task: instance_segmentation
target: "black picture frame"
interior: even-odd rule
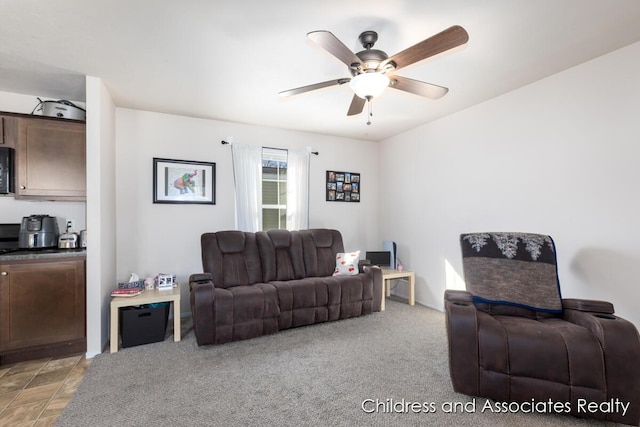
[[[216,185],[216,163],[197,161],[181,160],[161,158],[153,158],[153,204],[206,204],[215,205]]]
[[[326,184],[325,188],[326,194],[326,201],[335,202],[354,202],[359,203],[361,198],[361,174],[356,172],[350,172],[327,170],[326,173]]]

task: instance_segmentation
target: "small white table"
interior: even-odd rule
[[[161,289],[145,290],[139,295],[132,297],[112,297],[110,308],[110,352],[114,353],[118,351],[119,343],[119,308],[162,302],[173,302],[174,332],[174,341],[178,343],[181,339],[180,310],[180,286],[167,289]]]
[[[407,279],[409,286],[409,293],[408,304],[413,306],[415,303],[415,272],[407,270],[401,270],[403,271],[392,269],[382,268],[383,284],[382,294],[381,311],[385,311],[385,298],[390,296],[391,288],[391,280],[398,279]]]

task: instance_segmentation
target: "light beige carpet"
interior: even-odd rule
[[[357,318],[287,330],[274,335],[216,346],[198,347],[186,321],[183,330],[183,340],[175,344],[170,337],[163,342],[124,349],[115,354],[102,354],[95,358],[76,394],[57,422],[57,426],[266,426],[414,426],[423,425],[446,426],[601,426],[614,424],[559,415],[514,413],[494,413],[482,409],[487,401],[458,394],[452,390],[449,378],[444,314],[427,308],[388,300],[387,311]],[[456,413],[448,412],[448,405],[458,405]]]

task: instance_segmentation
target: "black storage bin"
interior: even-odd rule
[[[169,302],[147,305],[128,307],[123,307],[119,309],[119,320],[122,348],[163,341],[165,336],[168,321],[169,307]]]

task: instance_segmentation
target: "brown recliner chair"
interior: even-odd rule
[[[634,425],[640,423],[640,337],[634,324],[614,315],[613,304],[602,301],[562,298],[557,274],[555,245],[550,236],[521,233],[476,233],[460,235],[466,291],[446,290],[445,303],[451,381],[456,392],[491,399],[498,409],[561,413]]]

